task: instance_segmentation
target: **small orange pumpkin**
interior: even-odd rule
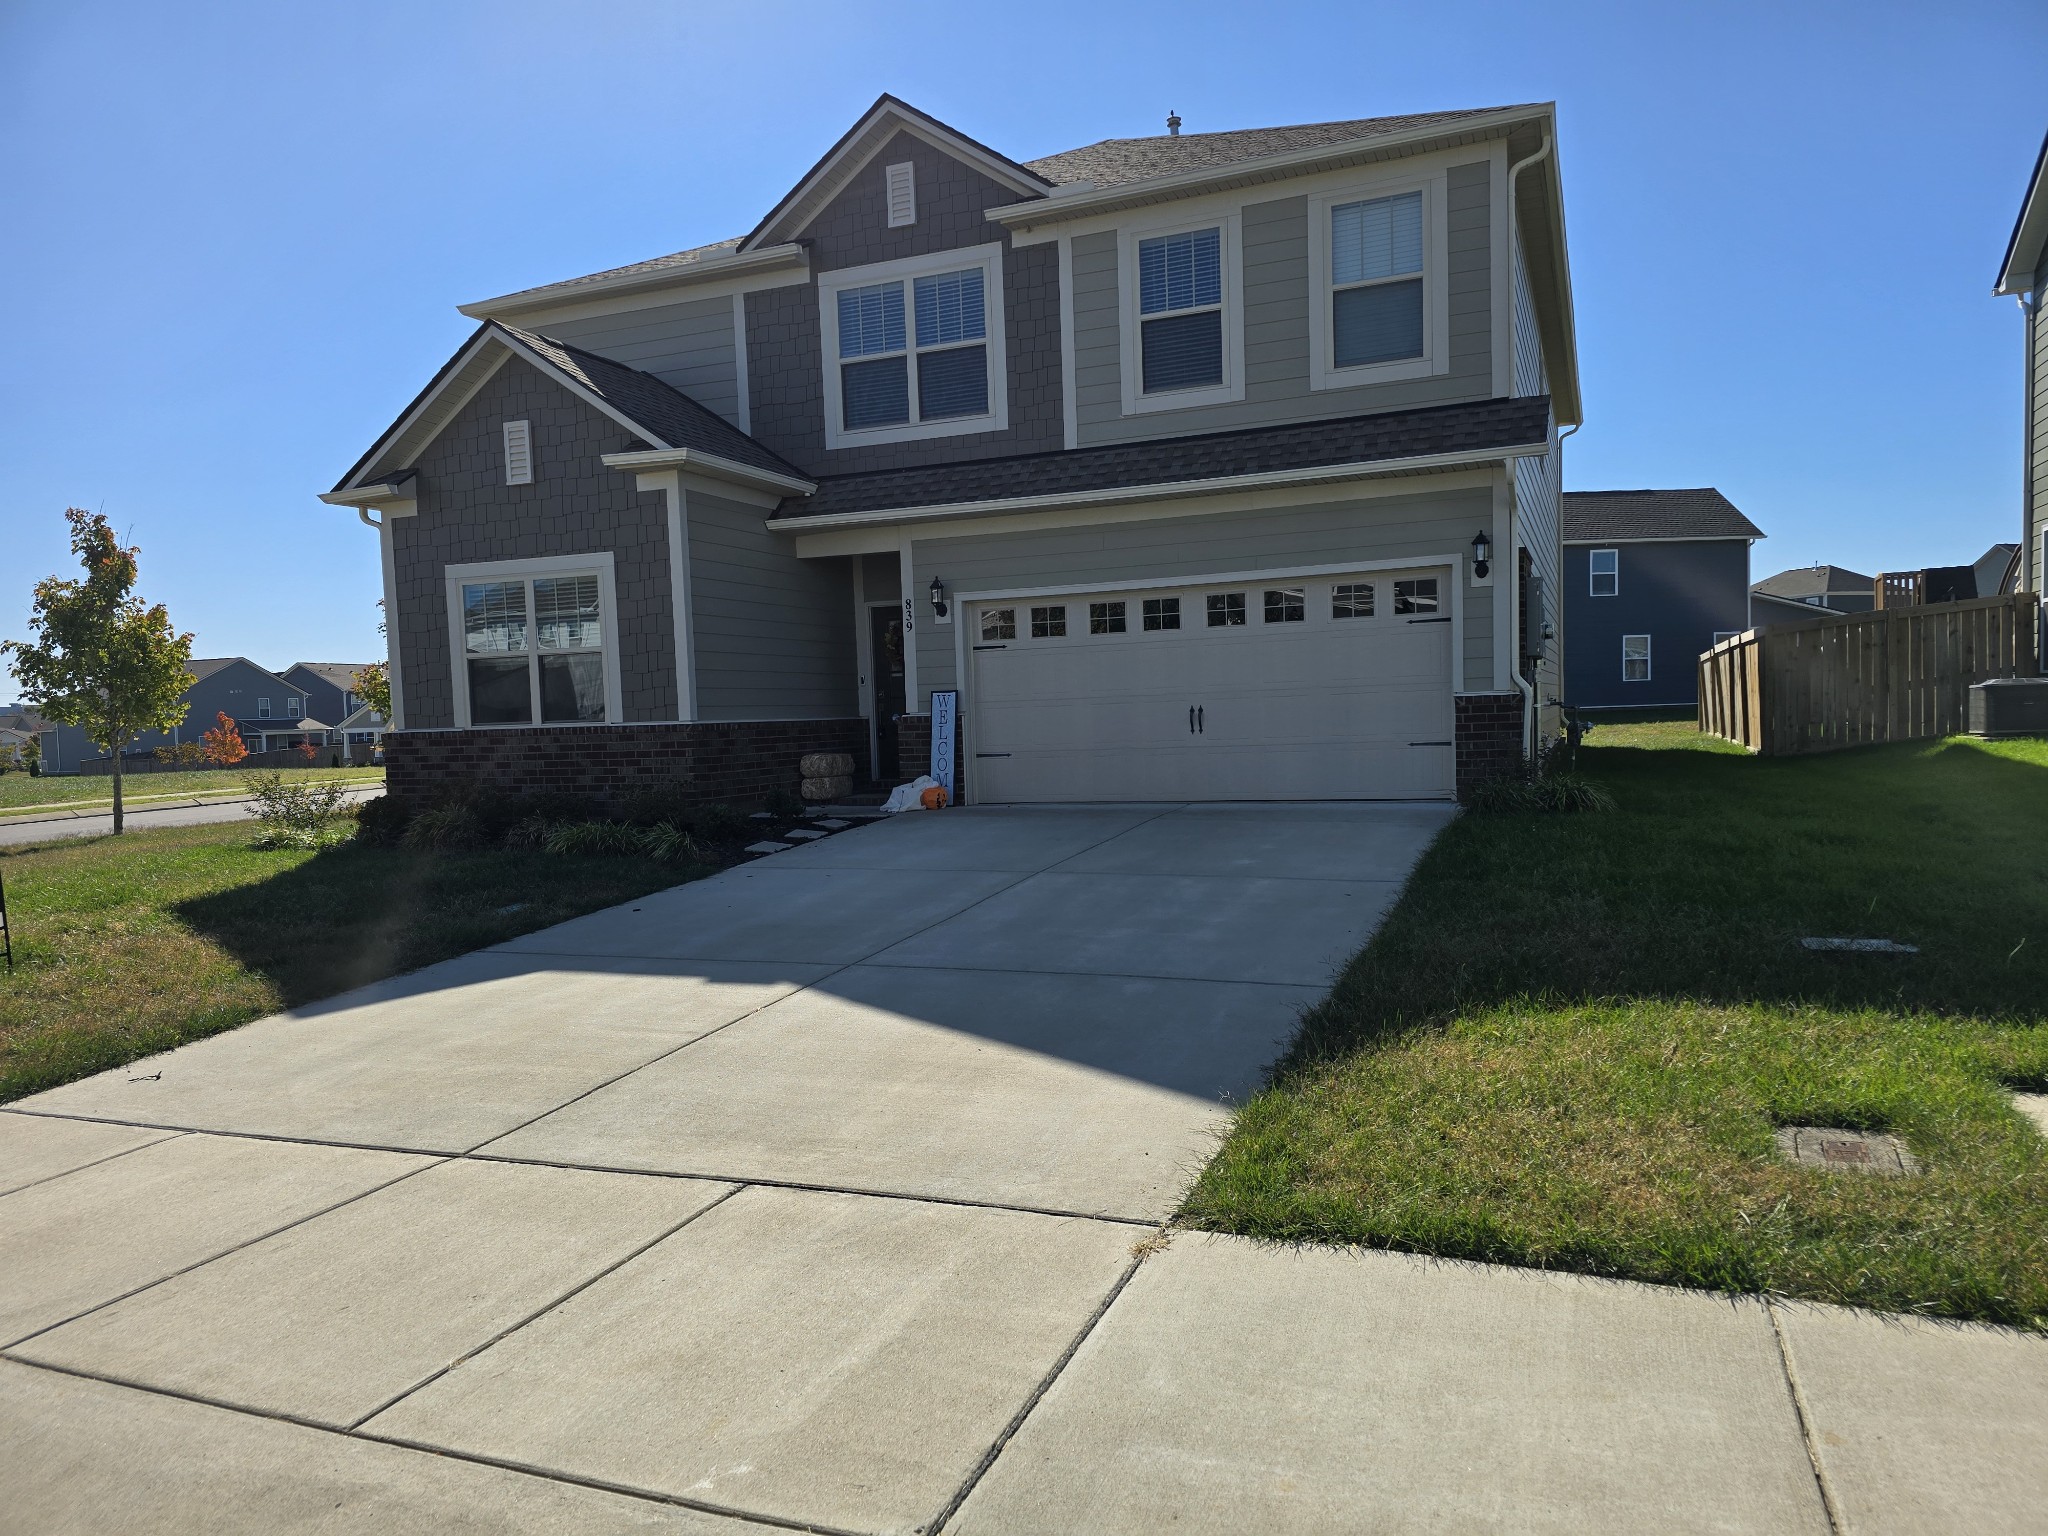
[[[945,808],[949,802],[947,791],[943,786],[935,785],[924,790],[920,798],[923,808],[927,810],[935,810]]]

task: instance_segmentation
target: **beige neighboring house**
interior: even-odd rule
[[[29,742],[33,740],[34,732],[0,725],[0,760],[13,765],[22,765],[25,761]]]

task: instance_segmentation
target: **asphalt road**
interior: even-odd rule
[[[0,846],[30,844],[66,838],[101,836],[112,832],[111,812],[74,813],[54,812],[15,818],[0,817]],[[128,809],[124,819],[126,830],[137,831],[153,828],[245,820],[253,802],[246,797],[227,800],[163,804]],[[357,803],[383,794],[382,785],[348,792],[348,803]]]

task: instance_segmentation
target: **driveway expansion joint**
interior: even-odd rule
[[[1771,1323],[1772,1336],[1798,1426],[1802,1445],[1807,1457],[1829,1529],[1833,1536],[1846,1536],[1846,1528],[1824,1469],[1810,1414],[1785,1334],[1776,1300],[1768,1293],[1759,1298]]]

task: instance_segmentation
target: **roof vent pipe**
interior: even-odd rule
[[[1165,122],[1170,136],[1178,136],[1180,131],[1182,121],[1178,114],[1170,110]]]

